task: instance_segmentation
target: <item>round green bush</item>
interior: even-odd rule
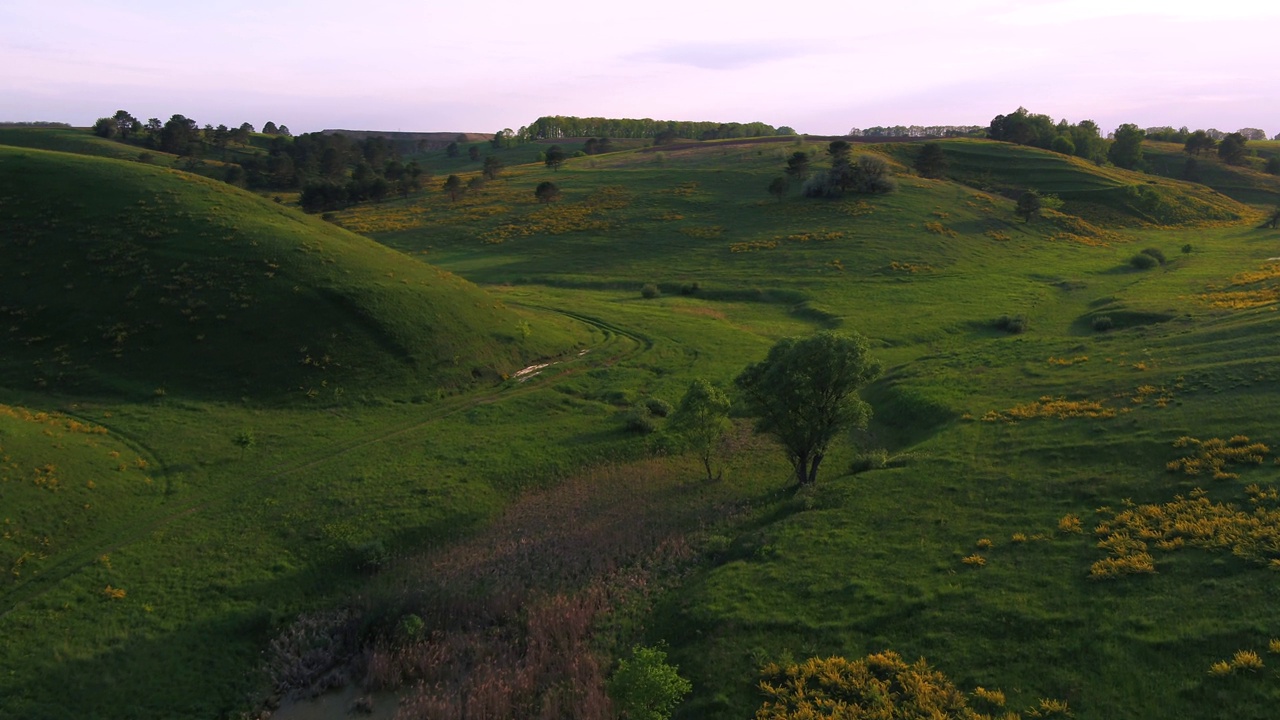
[[[657,285],[652,283],[647,283],[642,287],[641,292],[642,298],[651,299],[659,297],[661,293]]]
[[[1144,252],[1141,252],[1130,258],[1129,263],[1133,268],[1140,270],[1147,270],[1156,267],[1159,263],[1158,259]]]

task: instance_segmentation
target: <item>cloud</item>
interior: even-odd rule
[[[737,70],[764,63],[800,57],[811,53],[800,46],[766,41],[755,42],[670,44],[630,55],[627,60],[682,65],[711,70]]]

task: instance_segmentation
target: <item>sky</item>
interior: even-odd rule
[[[60,121],[83,127],[122,108],[143,119],[183,114],[201,124],[286,124],[295,134],[329,128],[405,131],[489,132],[526,125],[544,114],[732,122],[760,121],[810,134],[833,135],[876,125],[983,125],[1022,106],[1057,119],[1096,121],[1105,133],[1122,123],[1229,130],[1253,126],[1280,135],[1280,69],[1273,40],[1280,4],[1271,0],[1237,0],[1226,5],[1170,0],[965,0],[868,3],[860,0],[698,2],[663,0],[623,3],[492,0],[472,6],[465,2],[369,0],[223,0],[205,4],[172,0],[3,0],[0,4],[0,121]]]

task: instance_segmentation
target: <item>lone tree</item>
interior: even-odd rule
[[[498,177],[503,167],[502,161],[495,156],[490,155],[485,157],[482,172],[484,177],[489,180],[496,180]]]
[[[568,157],[565,152],[559,145],[552,145],[546,152],[544,161],[546,166],[556,172]]]
[[[786,178],[780,176],[774,178],[767,187],[767,191],[776,197],[781,202],[787,193],[789,186]]]
[[[542,181],[535,189],[534,193],[536,198],[543,203],[548,203],[554,201],[559,198],[561,192],[559,188],[556,184],[549,181]]]
[[[793,153],[787,161],[787,165],[785,172],[787,176],[797,181],[802,181],[807,178],[809,174],[810,160],[808,153],[799,151]]]
[[[458,157],[460,153],[460,147],[456,141],[452,141],[446,148],[446,153],[447,157],[451,158]]]
[[[881,371],[881,364],[870,357],[866,339],[857,334],[847,335],[824,330],[808,338],[786,338],[776,343],[763,361],[749,366],[735,379],[735,384],[744,394],[751,414],[757,418],[756,431],[773,435],[783,446],[793,467],[798,485],[814,484],[821,463],[832,440],[842,431],[865,427],[871,413],[870,407],[857,396],[858,389],[875,379]]]
[[[728,416],[731,404],[727,395],[720,389],[706,380],[699,378],[692,382],[672,416],[668,428],[678,439],[682,445],[696,453],[703,463],[708,481],[714,480],[712,461],[721,439],[732,426]]]
[[[1272,229],[1280,229],[1280,206],[1278,206],[1273,210],[1272,210],[1264,224],[1264,227]]]
[[[464,187],[460,178],[456,175],[449,175],[442,185],[442,190],[450,196],[451,201],[455,201],[461,196],[464,191]]]
[[[468,148],[468,156],[471,161],[475,161],[479,160],[480,156],[480,150],[478,146],[473,145]]]
[[[940,178],[947,167],[947,161],[941,144],[934,142],[924,144],[915,162],[915,167],[921,176],[928,178]]]
[[[1043,206],[1042,199],[1039,194],[1034,191],[1026,191],[1018,198],[1016,209],[1016,213],[1021,217],[1023,217],[1025,222],[1030,223],[1033,217],[1038,216]]]

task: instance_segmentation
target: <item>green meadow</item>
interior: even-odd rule
[[[1274,177],[1200,158],[1198,183],[1181,180],[1185,156],[1175,145],[1146,144],[1151,175],[1104,167],[1042,150],[970,139],[940,141],[949,164],[941,180],[911,170],[920,143],[855,144],[893,167],[896,191],[820,200],[765,192],[793,152],[808,151],[822,168],[826,143],[801,139],[689,142],[570,158],[556,171],[537,161],[540,143],[492,150],[506,165],[498,178],[453,200],[438,188],[447,174],[478,175],[481,163],[435,150],[414,156],[436,176],[423,192],[320,216],[155,162],[81,130],[0,130],[0,478],[0,716],[30,718],[242,717],[342,683],[427,717],[430,648],[467,647],[468,667],[483,668],[509,634],[524,660],[545,608],[562,608],[555,622],[585,618],[556,652],[591,664],[552,677],[579,692],[558,717],[602,717],[582,710],[632,644],[661,645],[694,688],[675,718],[753,718],[765,665],[891,651],[926,660],[963,690],[1001,689],[1007,712],[1038,718],[1064,702],[1072,717],[1267,718],[1280,698],[1280,501],[1275,496],[1280,419],[1280,232],[1259,227],[1280,196]],[[781,338],[827,329],[865,334],[886,372],[862,394],[875,411],[870,427],[837,440],[815,486],[796,489],[783,454],[737,410],[716,483],[667,441],[663,404],[676,404],[694,377],[725,385]],[[1010,198],[1029,188],[1061,200],[1027,223]],[[533,189],[546,180],[560,186],[559,200],[540,203]],[[1239,651],[1257,652],[1262,667],[1229,665]],[[1131,260],[1142,251],[1164,260],[1141,270]]]

